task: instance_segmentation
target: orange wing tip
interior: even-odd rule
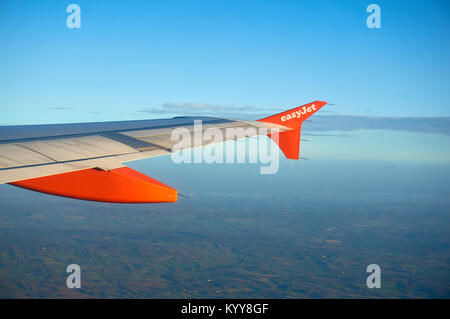
[[[299,148],[300,146],[300,136],[302,123],[328,103],[327,102],[321,101],[316,101],[270,116],[257,121],[278,124],[291,128],[291,130],[282,132],[277,134],[268,134],[268,137],[274,140],[288,159],[298,160],[300,152]]]
[[[154,179],[127,167],[106,171],[94,169],[89,169],[66,173],[24,180],[11,183],[13,185],[32,190],[49,194],[79,199],[104,202],[123,203],[148,203],[177,202],[177,190],[170,187]]]

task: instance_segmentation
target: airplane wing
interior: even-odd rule
[[[317,101],[256,121],[245,121],[206,117],[195,118],[191,117],[177,117],[172,119],[73,124],[14,126],[0,126],[0,184],[5,183],[49,194],[93,201],[128,203],[176,202],[177,190],[125,166],[125,162],[169,154],[174,151],[175,146],[177,151],[207,145],[216,141],[204,137],[203,132],[210,128],[216,128],[223,131],[229,128],[241,128],[242,136],[230,136],[223,134],[225,140],[248,137],[249,128],[254,128],[255,136],[263,128],[280,132],[275,140],[283,151],[287,158],[298,159],[301,123],[327,103]],[[182,129],[186,132],[199,133],[200,139],[195,139],[181,146],[171,137],[174,129]],[[193,125],[201,120],[201,127]]]

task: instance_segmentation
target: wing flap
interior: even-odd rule
[[[94,135],[92,136],[77,137],[58,139],[40,140],[36,141],[16,143],[15,144],[45,156],[59,162],[106,156],[136,152],[137,150],[123,143],[118,142],[112,139],[98,135]]]
[[[0,144],[0,168],[4,168],[21,166],[28,165],[34,165],[55,162],[55,161],[41,154],[26,148],[13,144]]]
[[[9,183],[22,180],[58,174],[74,171],[92,168],[100,168],[104,170],[111,170],[116,168],[125,167],[122,163],[169,154],[166,150],[159,149],[157,150],[146,151],[101,158],[76,161],[71,161],[63,163],[52,163],[40,165],[34,165],[22,167],[9,168],[5,169],[0,169],[0,184]]]

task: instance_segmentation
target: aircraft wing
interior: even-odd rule
[[[6,183],[49,194],[96,201],[129,203],[174,202],[177,198],[177,190],[127,167],[123,163],[141,159],[170,154],[177,142],[177,151],[202,146],[215,142],[205,138],[203,132],[210,128],[215,128],[224,132],[223,141],[251,136],[247,132],[255,132],[256,136],[260,128],[278,130],[280,138],[276,140],[288,158],[298,157],[298,146],[300,135],[301,122],[314,113],[310,105],[318,109],[327,103],[318,101],[257,121],[245,121],[206,117],[195,118],[191,117],[179,117],[171,119],[74,124],[15,126],[0,126],[0,184]],[[199,133],[200,139],[195,139],[180,146],[178,141],[172,138],[173,129],[182,129],[186,132]],[[242,128],[236,132],[246,132],[243,136],[228,136],[224,131],[229,128]],[[299,113],[296,121],[286,120],[287,115],[295,117]],[[303,107],[306,111],[302,119],[298,110]],[[195,125],[197,120],[201,120],[201,126]]]

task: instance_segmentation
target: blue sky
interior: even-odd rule
[[[320,114],[317,121],[328,121],[327,115],[352,115],[376,118],[381,116],[407,119],[414,117],[449,117],[449,38],[450,26],[448,1],[375,1],[381,8],[382,29],[366,28],[366,8],[370,1],[76,1],[3,1],[0,5],[0,71],[0,124],[33,124],[159,118],[181,115],[194,115],[200,111],[210,114],[250,117],[256,118],[315,100],[323,100],[336,104]],[[330,128],[326,136],[318,136],[310,147],[320,157],[348,158],[351,153],[362,159],[377,154],[377,158],[404,160],[450,161],[448,122],[424,118],[427,127],[440,127],[439,134],[385,128],[361,127],[361,118],[355,118],[350,132]],[[66,24],[66,6],[76,2],[81,8],[82,29],[67,29]],[[391,127],[395,129],[397,124],[394,120]]]

